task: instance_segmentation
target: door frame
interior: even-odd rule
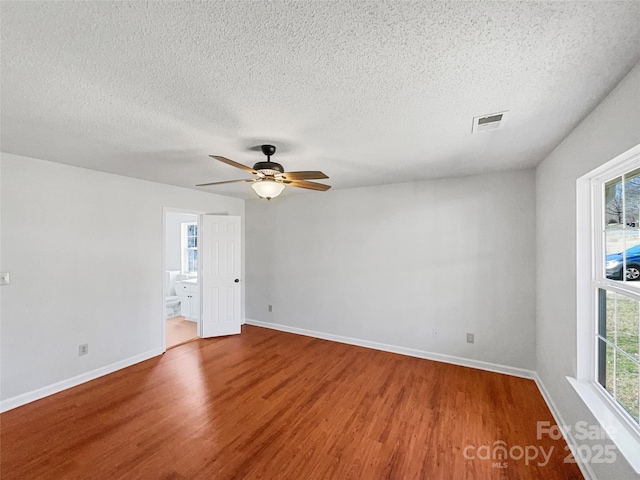
[[[162,311],[161,334],[161,348],[163,353],[166,352],[166,319],[164,318],[165,308],[165,283],[166,261],[166,233],[167,213],[173,213],[195,215],[199,233],[200,227],[200,217],[206,212],[195,210],[190,210],[181,208],[163,207],[162,222],[162,249],[161,247],[162,261],[161,263],[162,267],[161,273],[162,283],[162,289],[160,298]],[[198,320],[196,328],[196,333],[198,337],[200,337],[201,327],[201,320]],[[200,254],[198,257],[200,264]]]

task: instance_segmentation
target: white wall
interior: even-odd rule
[[[640,143],[640,66],[638,64],[616,88],[537,168],[536,179],[537,219],[537,371],[545,387],[563,418],[570,426],[581,420],[586,420],[594,425],[598,425],[567,381],[566,376],[576,377],[576,180],[580,177],[634,146]],[[608,479],[638,478],[623,459],[613,465],[592,464],[598,478]]]
[[[165,262],[166,270],[175,271],[181,271],[182,267],[181,227],[182,223],[197,222],[197,215],[188,214],[173,212],[167,212],[165,226]]]
[[[325,333],[527,369],[535,368],[535,224],[534,171],[528,170],[478,176],[295,195],[271,201],[253,200],[246,202],[247,319],[273,323]],[[475,344],[466,344],[465,332],[475,333]],[[434,328],[438,330],[438,337],[431,335]],[[273,305],[273,313],[268,312],[268,304]]]
[[[5,400],[141,355],[162,351],[162,329],[164,314],[163,269],[163,206],[217,214],[244,215],[244,201],[237,199],[124,177],[3,153],[1,159],[2,268],[11,272],[12,285],[2,287],[1,338],[1,399]],[[78,345],[89,343],[89,355],[78,357]]]

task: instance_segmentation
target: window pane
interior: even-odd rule
[[[605,233],[606,255],[605,261],[606,277],[612,279],[634,281],[640,281],[640,231],[636,229],[623,230],[619,225],[614,228],[608,228]],[[622,275],[623,267],[626,261],[626,274],[624,278]],[[640,283],[636,286],[640,287]]]
[[[632,227],[639,227],[640,217],[639,213],[640,209],[640,168],[625,175],[625,225]]]
[[[638,360],[639,334],[639,318],[640,312],[638,301],[622,295],[618,295],[617,300],[617,308],[618,312],[616,330],[616,345],[634,358]]]
[[[622,273],[623,267],[625,243],[624,242],[624,232],[621,226],[617,225],[609,226],[605,232],[605,255],[606,253],[605,263],[606,277],[612,279],[619,280],[623,279]]]
[[[605,388],[609,390],[607,382],[608,379],[611,378],[612,373],[612,369],[609,373],[609,363],[607,360],[607,345],[605,341],[601,339],[598,339],[597,355],[598,377],[598,382]]]
[[[612,346],[607,344],[606,349],[606,377],[605,388],[613,395],[615,391],[614,380],[615,382],[614,368],[616,356],[615,348]]]
[[[618,353],[616,368],[616,398],[635,419],[637,422],[639,417],[638,394],[638,379],[639,369],[638,364],[633,361],[624,355]]]
[[[187,237],[187,247],[189,248],[193,248],[197,247],[197,237]]]
[[[622,189],[622,178],[620,177],[605,184],[605,206],[604,211],[605,215],[605,224],[607,228],[611,227],[622,226],[624,219]]]
[[[598,312],[597,316],[598,320],[597,330],[597,334],[603,337],[607,337],[606,323],[607,315],[607,291],[603,289],[598,289]]]
[[[625,243],[626,249],[624,254],[626,263],[626,273],[625,280],[630,281],[640,281],[640,237],[638,229],[628,229],[625,233]]]
[[[197,272],[197,250],[188,250],[187,254],[188,256],[188,272]]]
[[[187,228],[187,235],[190,236],[195,236],[197,233],[197,225],[188,225]]]
[[[610,291],[606,291],[606,316],[604,324],[605,324],[605,338],[614,343],[615,343],[615,329],[616,307],[616,294]]]

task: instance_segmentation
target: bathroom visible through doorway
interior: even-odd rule
[[[200,314],[200,294],[198,278],[198,221],[199,217],[196,213],[165,209],[164,268],[164,323],[163,327],[166,348],[170,348],[192,340],[198,337]]]

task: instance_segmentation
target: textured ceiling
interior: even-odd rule
[[[222,155],[250,165],[265,158],[251,147],[268,142],[279,147],[275,157],[288,170],[319,169],[328,174],[335,189],[536,166],[623,77],[640,59],[640,2],[417,2],[311,1],[239,2],[1,2],[1,151],[192,188],[198,183],[244,178],[248,174],[208,158],[208,154]],[[471,135],[472,117],[507,110],[511,112],[503,129]],[[204,190],[244,198],[254,198],[247,184],[204,188]]]

